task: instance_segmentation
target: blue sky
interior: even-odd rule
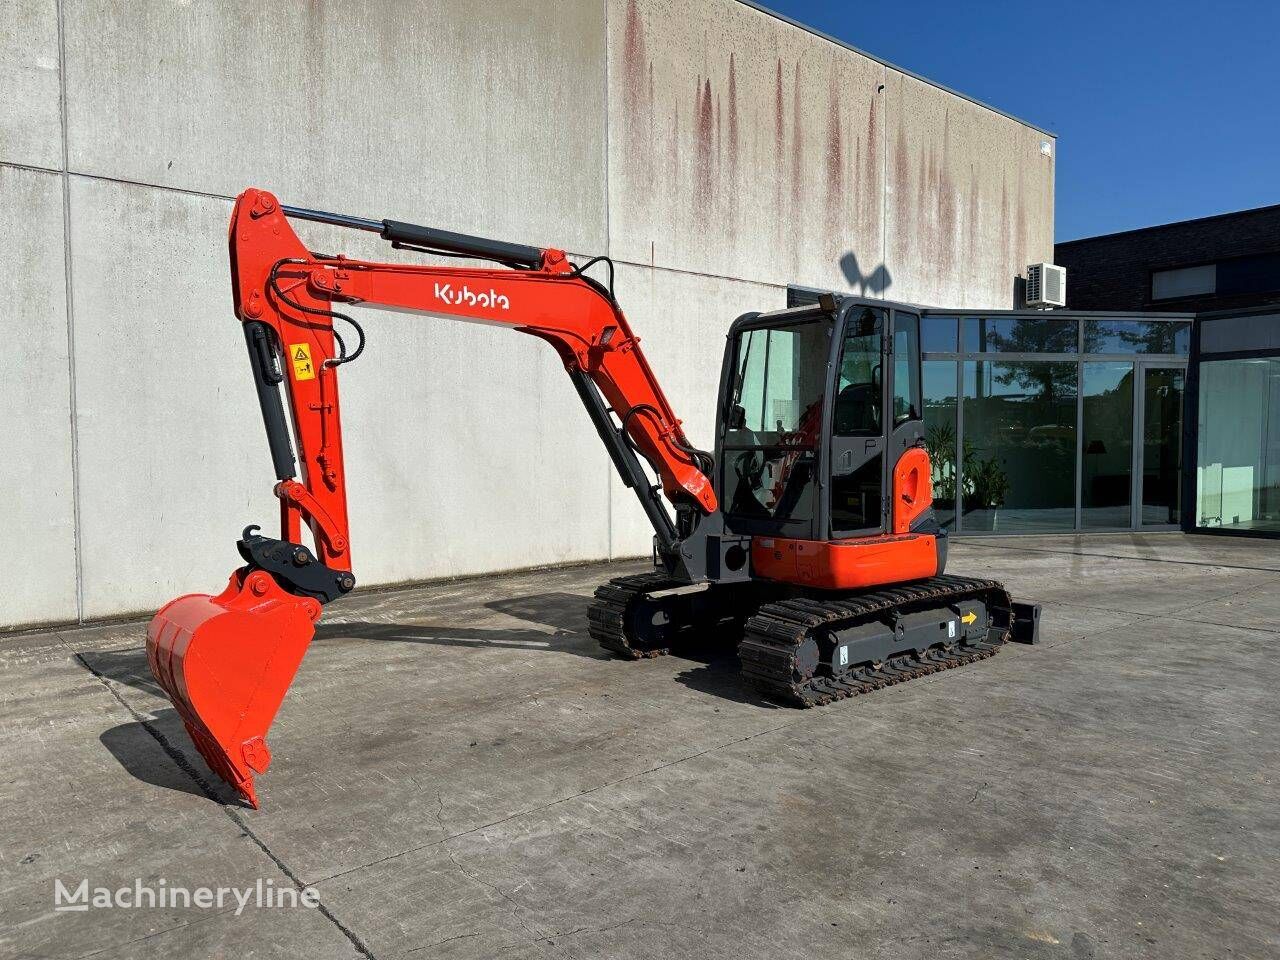
[[[828,0],[764,0],[764,5],[884,59],[1057,133],[1056,234],[1060,241],[1280,202],[1280,2],[1185,2],[1181,0],[1060,3],[909,0],[874,3]]]

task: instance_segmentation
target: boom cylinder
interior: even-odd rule
[[[281,210],[288,217],[378,233],[393,244],[427,248],[527,267],[539,267],[543,260],[543,250],[537,247],[453,232],[406,222],[385,219],[380,221],[312,209],[282,205]]]
[[[278,480],[287,480],[295,475],[295,459],[288,431],[280,389],[284,377],[276,362],[277,352],[273,344],[271,329],[264,323],[251,321],[243,324],[255,386],[262,414],[275,473]]]

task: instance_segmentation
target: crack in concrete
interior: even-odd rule
[[[545,934],[534,928],[521,917],[519,913],[523,906],[506,892],[498,885],[487,881],[463,867],[453,851],[446,850],[446,854],[455,867],[466,877],[476,883],[487,888],[496,893],[512,906],[511,916],[524,930],[535,938],[532,942],[545,938]]]
[[[252,829],[246,820],[236,811],[220,800],[214,787],[145,715],[138,711],[122,697],[110,679],[90,665],[81,653],[76,653],[74,657],[146,731],[183,773],[197,785],[205,796],[216,804],[234,825],[271,860],[286,878],[300,891],[308,886]],[[378,960],[357,935],[333,914],[320,898],[315,891],[316,910],[338,930],[366,960]]]
[[[182,929],[202,923],[208,922],[233,912],[235,908],[231,907],[206,916],[199,917],[138,937],[103,947],[84,954],[80,954],[73,960],[86,960],[110,951],[114,951],[130,945],[140,943],[175,932]]]
[[[411,949],[405,952],[405,956],[426,950],[459,940],[473,938],[481,935],[481,932],[472,932],[474,933],[459,934],[422,946]]]

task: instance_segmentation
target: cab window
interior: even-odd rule
[[[886,320],[886,310],[867,307],[846,320],[846,332],[842,346],[834,412],[834,432],[840,436],[880,436],[882,432],[882,335]]]
[[[893,425],[896,427],[908,421],[922,419],[917,399],[919,395],[918,372],[920,368],[920,345],[919,318],[914,314],[897,311],[894,316],[894,338]]]

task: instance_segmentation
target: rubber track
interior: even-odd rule
[[[628,659],[652,658],[667,654],[670,648],[637,648],[632,646],[626,634],[628,606],[640,594],[677,585],[681,583],[658,571],[614,578],[598,587],[594,594],[595,599],[588,609],[589,634],[605,649]]]
[[[949,576],[942,576],[840,599],[795,598],[764,605],[747,622],[739,654],[746,683],[769,699],[802,707],[821,705],[994,656],[1008,639],[1013,604],[1004,586],[997,581]],[[889,659],[878,666],[866,665],[852,668],[838,678],[827,676],[801,677],[795,653],[804,642],[820,630],[840,629],[902,607],[927,607],[975,597],[984,600],[993,624],[985,641],[955,645],[948,649],[933,647],[921,655],[909,653]]]

